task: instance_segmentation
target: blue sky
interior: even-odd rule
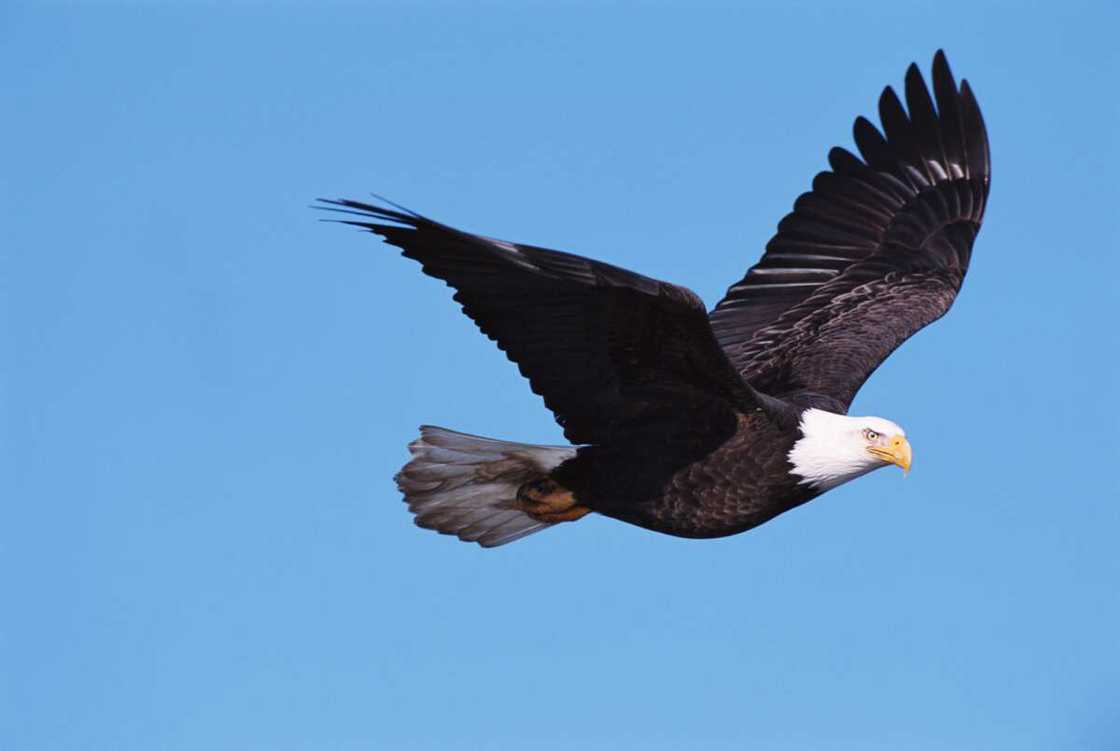
[[[0,11],[0,75],[4,82],[0,352],[0,745],[7,749],[1106,749],[1120,746],[1120,591],[1116,312],[1119,14],[1112,3],[870,3],[839,10],[806,3],[709,6],[678,4],[5,4]],[[964,290],[951,314],[897,351],[862,391],[853,409],[903,423],[916,449],[913,473],[877,472],[744,535],[708,542],[679,540],[593,517],[490,552],[414,528],[390,480],[421,422],[517,440],[558,443],[561,432],[509,363],[459,314],[446,289],[369,236],[316,221],[312,198],[380,193],[465,230],[582,253],[692,287],[710,304],[755,260],[779,220],[861,113],[916,59],[926,71],[938,46],[976,89],[993,141],[993,195]]]

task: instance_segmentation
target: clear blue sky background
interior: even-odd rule
[[[970,1],[827,8],[784,2],[758,6],[362,4],[4,4],[0,12],[2,267],[0,271],[0,748],[24,751],[55,749],[1120,749],[1120,504],[1117,353],[1118,12],[1114,3],[981,3]],[[461,316],[445,288],[369,236],[316,221],[312,198],[382,193],[444,221],[486,234],[580,252],[690,286],[712,304],[758,255],[777,223],[860,113],[872,114],[879,91],[942,46],[977,91],[990,129],[994,191],[968,280],[953,313],[902,347],[861,392],[854,411],[891,417],[907,427],[917,454],[912,476],[880,471],[742,536],[707,542],[679,540],[594,517],[490,552],[414,528],[391,481],[420,422],[520,440],[558,443],[561,432],[509,363]]]

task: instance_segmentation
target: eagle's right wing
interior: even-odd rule
[[[711,319],[717,338],[737,370],[758,390],[777,395],[801,390],[829,396],[846,407],[869,374],[905,339],[949,310],[968,268],[972,245],[983,216],[990,179],[989,144],[979,108],[966,80],[958,89],[943,52],[937,52],[933,65],[933,99],[916,66],[911,65],[904,82],[908,113],[888,86],[878,102],[884,133],[862,117],[854,123],[855,140],[863,159],[837,147],[828,156],[833,170],[816,175],[811,192],[803,194],[782,222],[762,257],[713,309]]]

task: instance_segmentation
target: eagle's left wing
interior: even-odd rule
[[[325,201],[332,209],[357,216],[345,222],[374,232],[421,264],[424,272],[451,285],[464,312],[516,363],[536,394],[540,394],[571,442],[578,444],[609,444],[614,436],[657,425],[662,435],[695,429],[717,443],[735,428],[734,408],[754,405],[752,394],[730,364],[715,339],[702,301],[687,289],[601,262],[558,251],[502,241],[467,233],[404,210],[349,200]],[[720,414],[721,429],[713,424],[712,414]]]
[[[832,170],[816,176],[812,191],[799,198],[761,259],[713,310],[710,317],[718,340],[739,373],[757,390],[779,396],[806,391],[827,397],[845,410],[864,381],[893,350],[914,333],[946,312],[954,300],[969,265],[972,246],[983,216],[990,179],[988,142],[982,116],[966,81],[957,89],[943,52],[936,53],[933,68],[933,99],[915,65],[910,67],[904,83],[908,113],[889,86],[883,93],[879,107],[885,135],[863,117],[855,122],[855,139],[863,159],[837,147],[828,155]]]

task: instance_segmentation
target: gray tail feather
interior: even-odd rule
[[[574,447],[544,446],[510,442],[470,435],[432,426],[421,426],[419,437],[408,446],[413,457],[395,477],[418,526],[457,536],[463,541],[476,542],[484,547],[500,546],[553,525],[538,521],[514,506],[518,490],[524,483],[547,476],[551,470],[577,453]]]

